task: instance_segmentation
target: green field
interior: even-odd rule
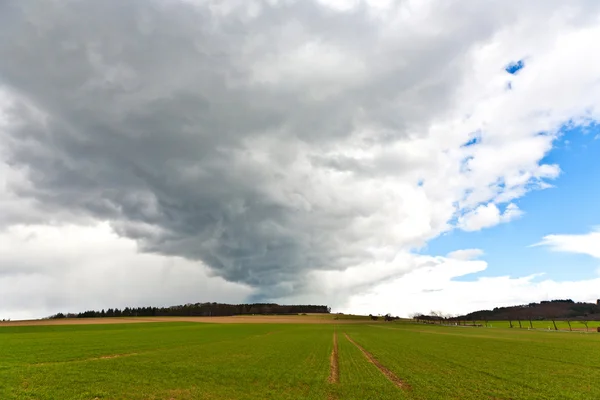
[[[532,321],[533,329],[553,330],[554,326],[552,320],[544,320],[540,321]],[[495,327],[509,327],[509,321],[488,321],[488,326]],[[586,330],[586,326],[578,321],[571,321],[571,330]],[[569,330],[569,324],[565,321],[556,320],[556,327],[560,330]],[[600,321],[589,321],[587,328],[590,331],[596,331],[597,327],[600,327]],[[521,322],[522,329],[530,328],[530,322],[523,320]],[[512,322],[513,328],[519,328],[519,324],[516,320]],[[484,322],[480,321],[476,323],[484,325]]]
[[[600,334],[538,331],[522,329],[449,327],[405,323],[341,324],[217,324],[186,322],[132,324],[0,327],[0,399],[344,399],[600,399]],[[334,333],[337,337],[338,380],[330,378]],[[395,383],[381,368],[402,381]],[[378,364],[370,362],[365,352]]]

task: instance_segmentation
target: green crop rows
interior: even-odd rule
[[[555,320],[557,330],[568,330],[570,329],[580,331],[597,331],[597,328],[600,327],[600,321],[589,321],[586,327],[582,322],[575,320],[570,322],[572,328],[569,328],[569,323],[565,321]],[[554,330],[554,324],[552,320],[532,321],[531,323],[527,320],[521,320],[521,329],[527,329],[533,327],[533,329]],[[487,323],[488,327],[510,327],[509,321],[488,321]],[[512,321],[513,329],[519,329],[519,323],[516,319]],[[485,322],[477,321],[477,324],[485,325]]]
[[[600,333],[537,331],[523,329],[450,327],[402,323],[342,324],[227,324],[173,323],[0,327],[0,399],[324,399],[600,399]],[[337,333],[338,379],[331,381],[330,366],[334,333]],[[362,347],[377,363],[403,381],[401,385],[395,384],[358,347]]]

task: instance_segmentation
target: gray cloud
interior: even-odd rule
[[[427,27],[397,24],[371,16],[365,5],[340,13],[316,2],[257,2],[254,12],[248,5],[225,7],[228,2],[114,1],[4,1],[0,6],[0,83],[14,98],[2,146],[10,166],[27,174],[27,184],[10,186],[17,197],[32,201],[45,212],[36,215],[43,222],[67,215],[74,220],[108,220],[118,234],[135,240],[143,251],[204,261],[217,276],[259,288],[258,296],[274,298],[303,288],[306,271],[344,268],[377,258],[370,249],[378,241],[359,225],[364,218],[378,217],[381,205],[371,199],[350,198],[349,193],[372,174],[394,174],[410,169],[412,164],[384,158],[363,166],[350,156],[330,155],[346,143],[366,148],[424,134],[428,125],[445,114],[469,67],[468,50],[488,40],[504,22],[518,18],[518,9],[509,8],[499,17],[478,1],[471,3],[469,14],[462,8],[442,6],[432,12]],[[351,188],[334,188],[325,177],[331,171],[355,173],[359,182]],[[408,249],[439,233],[443,220],[425,233],[416,233],[401,243],[383,243]]]

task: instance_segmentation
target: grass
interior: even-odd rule
[[[298,398],[324,398],[329,365],[326,355],[331,348],[331,335],[333,328],[330,324],[317,329],[302,325],[257,324],[231,325],[184,323],[77,326],[21,328],[3,328],[0,332],[0,399],[132,399],[205,398],[209,399]]]
[[[518,399],[567,399],[600,398],[600,387],[594,383],[600,379],[600,336],[507,329],[462,328],[421,325],[382,325],[368,329],[352,326],[353,333],[359,343],[370,350],[381,362],[410,382],[412,387],[411,398],[420,399],[479,399],[483,398]],[[377,329],[384,332],[377,332],[372,329]]]
[[[495,328],[462,328],[403,323],[343,324],[211,324],[184,322],[134,324],[0,327],[0,399],[585,399],[600,398],[600,333],[587,334]],[[329,383],[330,356],[332,352],[334,330],[338,340],[339,383]],[[345,334],[403,382],[400,388],[390,381]]]

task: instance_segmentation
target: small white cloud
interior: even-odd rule
[[[465,249],[461,250],[457,250],[447,254],[447,258],[458,260],[466,261],[476,259],[480,257],[484,254],[483,250],[479,249]]]
[[[462,216],[459,220],[458,224],[464,231],[475,231],[494,226],[498,224],[508,222],[521,216],[523,213],[516,204],[510,203],[501,214],[496,204],[492,203],[481,205],[474,210]]]
[[[475,231],[496,225],[500,222],[500,214],[499,210],[495,204],[489,203],[489,204],[480,206],[460,218],[459,225],[464,231]]]
[[[502,215],[500,223],[501,222],[508,222],[518,218],[524,214],[522,210],[520,210],[518,206],[514,203],[510,203],[506,208],[503,214]]]
[[[586,234],[579,234],[547,235],[540,242],[532,246],[549,246],[551,250],[556,251],[573,253],[586,254],[596,258],[600,258],[600,228]]]

